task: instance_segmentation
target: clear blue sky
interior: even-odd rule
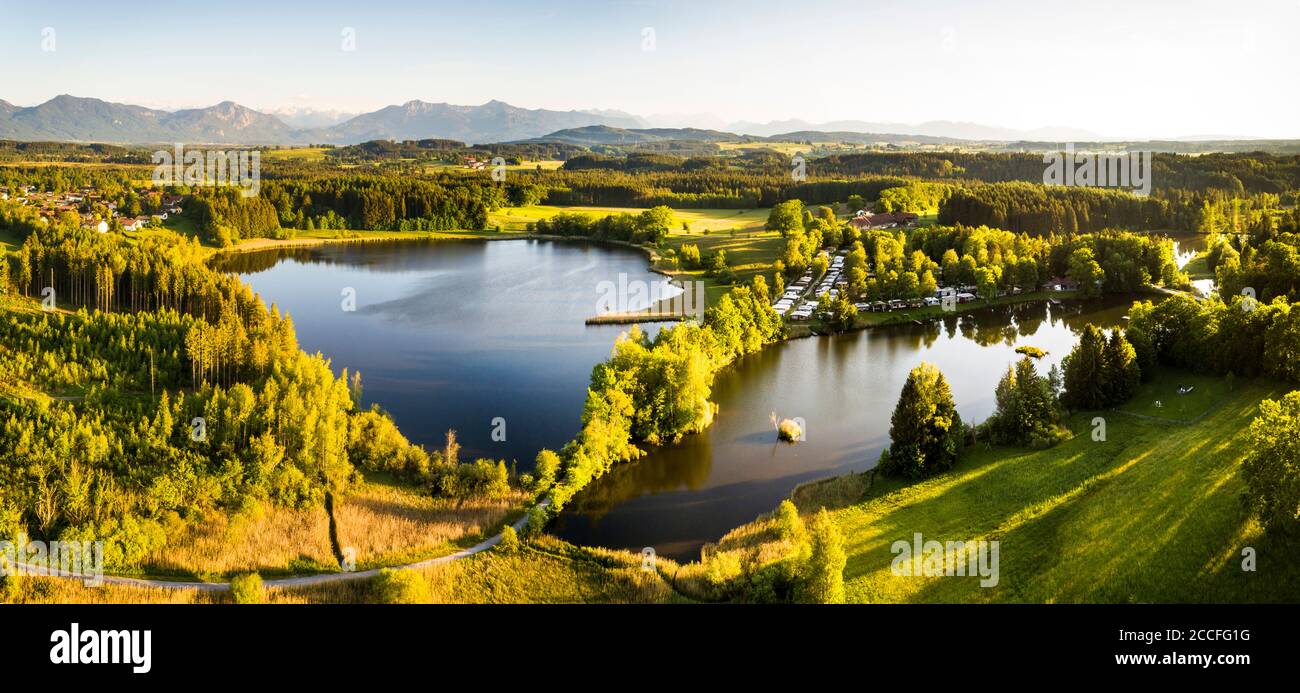
[[[901,0],[678,1],[674,0],[387,2],[44,2],[0,0],[0,99],[29,106],[63,93],[165,108],[205,106],[227,99],[264,110],[291,107],[364,111],[413,99],[472,104],[498,99],[525,107],[619,109],[642,115],[710,113],[725,121],[799,118],[815,122],[837,119],[907,122],[954,120],[1024,128],[1052,125],[1079,127],[1112,136],[1246,135],[1300,137],[1300,0],[1096,2],[1034,0],[993,2]],[[356,51],[340,50],[345,26],[356,31]],[[55,51],[42,51],[42,29],[54,28]],[[654,51],[643,50],[643,29],[654,29]]]

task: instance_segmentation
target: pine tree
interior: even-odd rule
[[[1141,376],[1134,347],[1126,339],[1116,328],[1111,333],[1105,349],[1104,359],[1108,404],[1117,405],[1125,402],[1133,397],[1140,382]]]
[[[917,478],[931,475],[951,468],[959,454],[963,435],[961,419],[956,410],[949,386],[943,375],[934,365],[923,362],[909,373],[892,416],[890,429],[891,445],[882,455],[879,467],[885,474],[896,474]]]
[[[1065,391],[1062,397],[1063,402],[1071,408],[1080,410],[1104,408],[1108,403],[1104,353],[1106,341],[1101,331],[1093,325],[1089,324],[1084,327],[1078,344],[1064,362],[1064,385]]]
[[[997,406],[995,413],[989,420],[988,427],[995,442],[1009,444],[1040,446],[1051,444],[1055,440],[1054,431],[1060,417],[1051,377],[1038,376],[1033,360],[1025,356],[1014,367],[1010,366],[995,390]]]

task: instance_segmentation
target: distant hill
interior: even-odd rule
[[[867,144],[978,145],[1006,150],[1057,148],[1064,142],[1122,145],[1082,129],[1055,127],[1021,130],[952,121],[932,121],[916,124],[837,121],[815,125],[801,120],[731,124],[726,130],[685,127],[646,127],[643,118],[620,111],[526,109],[495,100],[476,106],[411,101],[351,117],[341,113],[294,109],[280,112],[291,121],[228,101],[204,108],[169,111],[62,94],[38,105],[22,107],[0,99],[0,140],[120,144],[187,144],[289,145],[313,143],[351,145],[382,140],[405,141],[444,139],[476,145],[496,143],[558,145],[583,147],[622,146],[685,155],[717,149],[712,144],[762,138],[774,141],[823,141]],[[1193,138],[1154,140],[1149,148],[1173,152],[1248,151],[1254,148],[1272,152],[1294,152],[1295,140],[1255,140],[1224,137],[1206,141]]]
[[[1038,140],[1078,141],[1083,140],[1095,141],[1103,138],[1094,133],[1077,128],[1051,127],[1022,130],[954,121],[932,121],[916,124],[848,120],[814,124],[800,120],[785,120],[766,123],[740,122],[729,125],[728,130],[742,134],[768,137],[779,134],[803,131],[869,133],[921,136],[962,140],[989,141]]]
[[[346,145],[376,140],[452,139],[474,144],[535,138],[558,130],[595,125],[634,127],[643,124],[638,118],[609,112],[557,111],[519,108],[496,100],[476,107],[414,101],[359,115],[330,127],[295,129],[278,118],[228,101],[206,108],[181,110],[172,112],[90,98],[61,95],[37,106],[21,107],[0,101],[0,139],[23,141],[39,140],[125,144],[149,144],[179,142],[202,144],[284,144],[329,143]]]
[[[290,127],[275,117],[227,101],[207,108],[179,110],[166,115],[161,123],[177,135],[176,141],[250,143],[292,142],[296,134]]]
[[[262,144],[295,142],[293,131],[278,119],[231,102],[225,102],[206,108],[170,112],[88,98],[61,95],[37,106],[18,108],[6,103],[0,110],[0,138],[25,141],[40,140],[117,143],[158,143],[173,142]]]
[[[773,141],[792,141],[827,142],[861,144],[883,143],[888,144],[930,144],[935,145],[956,144],[968,144],[972,141],[955,138],[907,134],[834,131],[829,132],[804,130],[773,135],[765,139]]]
[[[541,142],[561,142],[588,146],[601,145],[627,145],[675,141],[706,142],[712,143],[741,141],[741,136],[725,132],[692,128],[621,128],[604,125],[594,125],[557,131],[528,141]]]
[[[559,111],[520,108],[495,100],[479,106],[466,106],[418,101],[410,101],[358,116],[334,127],[306,132],[310,141],[346,144],[382,139],[406,140],[437,137],[462,141],[472,144],[513,141],[534,138],[560,130],[595,125],[618,127],[635,127],[639,121],[633,117],[576,111]]]

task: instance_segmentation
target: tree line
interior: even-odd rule
[[[1021,182],[976,185],[954,189],[939,205],[939,222],[945,224],[985,225],[1018,232],[1041,233],[1081,233],[1113,228],[1137,230],[1163,229],[1204,232],[1238,231],[1278,206],[1278,195],[1264,194],[1241,198],[1221,193],[1190,193],[1179,191],[1143,197],[1123,190],[1074,186],[1052,186]]]
[[[905,176],[932,179],[954,179],[994,183],[1015,181],[1037,183],[1043,180],[1044,165],[1042,153],[949,152],[871,152],[833,155],[817,160],[817,169],[821,175],[872,175]],[[1255,193],[1279,193],[1300,189],[1300,155],[1256,152],[1244,153],[1214,153],[1192,156],[1161,152],[1152,154],[1152,181],[1157,190],[1218,191],[1237,197]]]
[[[923,362],[909,372],[891,418],[890,445],[882,452],[876,469],[887,475],[921,478],[944,472],[956,464],[965,448],[982,438],[1000,444],[1039,448],[1052,446],[1072,435],[1062,423],[1067,412],[1093,410],[1116,406],[1132,399],[1142,375],[1136,352],[1123,333],[1113,329],[1108,340],[1099,329],[1090,324],[1083,327],[1080,341],[1063,361],[1063,369],[1052,367],[1046,375],[1039,375],[1035,361],[1045,354],[1033,347],[1018,349],[1025,355],[1009,367],[995,387],[996,411],[985,421],[975,426],[962,422],[945,376],[932,364]]]
[[[329,507],[328,498],[345,493],[363,469],[405,472],[440,497],[499,496],[519,481],[498,461],[459,461],[452,436],[447,450],[430,454],[406,441],[383,411],[360,408],[360,376],[335,375],[326,359],[299,349],[291,318],[266,305],[239,278],[209,269],[195,242],[166,232],[135,240],[57,223],[30,231],[14,263],[0,260],[1,290],[37,295],[51,281],[62,310],[40,310],[16,297],[0,317],[0,387],[21,396],[0,398],[0,533],[9,538],[21,530],[37,538],[104,539],[112,549],[107,565],[128,570],[168,540],[169,526],[201,521],[206,511],[233,511],[260,503],[299,508]]]
[[[716,373],[737,357],[757,351],[782,337],[784,329],[780,316],[771,308],[767,285],[760,275],[751,284],[734,288],[706,311],[703,322],[688,321],[662,330],[652,339],[636,326],[620,337],[609,360],[594,367],[576,438],[557,453],[543,450],[538,457],[538,475],[554,478],[549,509],[535,509],[534,524],[544,527],[546,518],[564,507],[577,493],[616,464],[637,459],[645,453],[640,446],[670,444],[710,426],[715,412],[709,396]]]

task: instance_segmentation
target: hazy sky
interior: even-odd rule
[[[989,2],[904,0],[678,1],[674,0],[386,2],[380,0],[337,2],[44,2],[0,0],[0,99],[31,106],[63,93],[163,108],[204,106],[228,99],[259,109],[302,107],[360,112],[413,99],[475,105],[495,98],[524,107],[620,109],[640,115],[709,113],[725,121],[798,118],[814,122],[841,119],[901,122],[954,120],[1012,127],[1071,126],[1114,137],[1209,135],[1300,137],[1300,0],[1098,2],[1039,0]],[[343,31],[355,30],[355,51],[343,51]],[[41,50],[45,28],[53,28],[54,51]]]

